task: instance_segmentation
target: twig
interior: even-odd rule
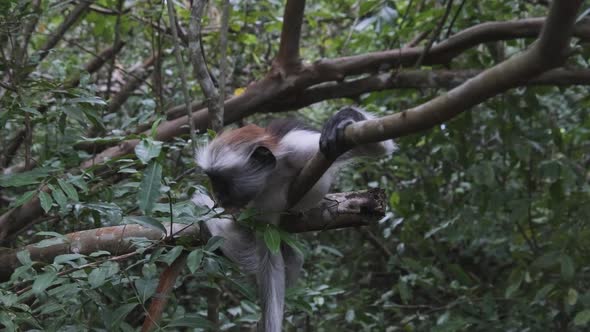
[[[182,90],[186,107],[188,120],[190,128],[191,145],[192,149],[191,153],[194,155],[196,152],[196,140],[194,124],[192,120],[192,112],[190,107],[191,103],[191,99],[186,79],[186,75],[183,61],[179,43],[178,34],[176,23],[176,17],[172,1],[167,1],[168,14],[173,38],[174,47],[174,51],[178,68],[179,73],[181,80]]]
[[[201,42],[201,19],[205,4],[205,0],[194,0],[192,6],[188,32],[189,48],[189,52],[194,74],[205,96],[208,108],[209,120],[211,128],[216,131],[220,131],[223,127],[223,114],[219,105],[219,92],[215,87],[206,65]],[[188,104],[187,107],[190,113],[190,107]]]
[[[428,53],[432,47],[434,43],[439,37],[443,27],[450,13],[452,8],[453,0],[447,0],[447,4],[445,12],[443,16],[439,22],[436,29],[430,39],[428,43],[424,48],[420,56],[416,62],[415,67],[420,67],[425,57]]]
[[[226,93],[227,62],[226,56],[227,55],[228,32],[230,13],[230,9],[231,9],[229,0],[224,0],[223,5],[222,14],[222,18],[220,36],[220,74],[219,81],[220,85],[219,90],[219,98],[218,121],[221,121],[220,127],[223,127],[224,108],[224,104]]]
[[[47,56],[49,51],[56,46],[58,42],[62,39],[68,29],[74,25],[78,19],[86,14],[89,7],[93,1],[89,0],[81,0],[68,15],[60,25],[48,38],[39,51],[39,61],[43,60]]]

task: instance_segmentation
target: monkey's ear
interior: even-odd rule
[[[272,152],[267,148],[263,146],[258,146],[253,152],[250,156],[250,159],[255,161],[260,164],[262,164],[266,166],[274,165],[276,163],[276,159]]]

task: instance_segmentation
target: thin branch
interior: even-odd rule
[[[467,0],[462,0],[453,17],[447,29],[446,37],[444,38],[449,38],[452,32],[452,27],[453,27],[461,12]]]
[[[63,37],[68,29],[72,27],[78,20],[87,13],[89,7],[93,1],[89,0],[84,0],[79,2],[74,8],[66,17],[62,23],[58,27],[48,38],[39,51],[39,61],[43,60],[48,54],[49,50],[53,49]]]
[[[203,51],[203,47],[201,43],[201,20],[205,4],[205,0],[194,0],[192,6],[188,32],[189,48],[189,52],[193,68],[194,75],[198,82],[205,97],[209,112],[210,127],[216,131],[220,131],[223,127],[223,113],[220,108],[219,101],[219,93],[217,89],[214,85],[210,74],[207,68]],[[191,113],[189,108],[188,114]]]
[[[415,67],[420,67],[426,55],[427,55],[435,41],[439,38],[444,25],[445,24],[452,9],[453,0],[447,0],[447,6],[442,18],[441,18],[428,43],[424,48],[420,56],[416,62]]]
[[[283,18],[283,22],[279,50],[275,62],[279,69],[280,70],[287,74],[295,70],[299,69],[300,63],[299,55],[301,31],[303,21],[305,5],[305,0],[288,0],[285,7]]]
[[[194,125],[192,119],[192,113],[190,109],[191,99],[186,78],[186,75],[179,42],[176,21],[176,16],[173,5],[173,1],[167,1],[167,6],[170,25],[173,37],[174,49],[176,60],[181,81],[183,95],[187,111],[187,115],[190,129],[192,152],[194,155],[196,148],[196,143],[195,130]]]
[[[36,27],[42,12],[41,5],[41,0],[33,0],[31,4],[32,10],[32,16],[25,24],[22,34],[22,38],[23,40],[18,53],[18,58],[21,62],[21,65],[24,65],[28,56],[27,51],[28,46],[32,35]]]
[[[220,123],[220,128],[223,127],[224,105],[226,94],[227,63],[227,54],[228,32],[230,13],[231,6],[229,0],[223,0],[222,18],[220,36],[220,63],[219,92],[218,107],[219,107],[217,115],[219,119],[216,120]]]
[[[123,0],[118,0],[117,7],[117,12],[119,13],[117,16],[114,28],[115,35],[113,43],[113,46],[119,44],[121,32],[120,31],[123,2]],[[112,57],[110,63],[110,67],[108,73],[107,82],[106,97],[109,98],[111,93],[111,88],[113,72],[114,72],[115,68],[116,57]]]
[[[552,3],[549,15],[537,42],[529,49],[485,71],[445,94],[416,107],[382,118],[354,123],[346,128],[345,133],[346,139],[352,146],[386,140],[422,131],[449,120],[476,105],[529,79],[558,66],[564,62],[568,43],[571,35],[576,14],[582,1],[557,0]],[[317,153],[307,164],[292,185],[293,190],[289,193],[289,201],[293,204],[297,203],[317,181],[331,165],[332,161],[325,158],[322,153]]]

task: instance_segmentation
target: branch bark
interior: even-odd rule
[[[193,238],[198,245],[200,239],[200,230],[197,224],[188,226],[184,224],[174,223],[170,233],[170,225],[168,222],[165,226],[166,234],[154,228],[148,228],[135,224],[107,227],[76,232],[65,235],[67,241],[57,244],[41,248],[33,244],[17,249],[0,252],[0,281],[7,280],[15,269],[20,265],[16,255],[20,251],[25,250],[29,252],[32,260],[51,263],[56,256],[69,253],[89,254],[101,250],[109,251],[113,255],[125,254],[136,250],[131,241],[135,238],[144,238],[155,241],[163,239],[172,235]],[[286,230],[293,233],[328,230],[341,228],[361,226],[380,219],[384,214],[386,204],[385,193],[377,188],[365,191],[328,194],[319,206],[302,214],[290,215],[281,220],[281,226]]]
[[[188,33],[189,45],[189,51],[194,73],[197,80],[205,97],[208,109],[210,126],[214,131],[220,131],[223,126],[223,113],[219,103],[219,93],[213,82],[206,64],[201,41],[201,19],[205,4],[205,0],[195,0],[191,9],[191,16]],[[190,114],[189,106],[187,104],[187,112]]]
[[[185,70],[180,47],[179,43],[178,32],[177,19],[173,3],[172,1],[167,1],[167,6],[170,25],[173,37],[174,48],[174,52],[181,80],[181,86],[186,107],[187,112],[186,110],[190,130],[192,151],[194,151],[196,147],[196,143],[194,133],[194,124],[192,120],[192,114],[190,111],[191,100],[186,78]]]
[[[476,105],[498,94],[516,86],[544,72],[560,65],[565,61],[567,48],[573,28],[574,20],[582,1],[557,0],[552,3],[548,18],[539,38],[529,49],[483,72],[447,93],[419,106],[392,115],[377,119],[359,122],[348,126],[345,131],[345,137],[350,146],[381,141],[407,135],[428,129],[436,125],[447,121]],[[307,164],[293,184],[288,200],[293,204],[297,203],[331,165],[332,161],[325,158],[322,153],[317,153]]]
[[[288,0],[285,7],[281,36],[278,54],[274,62],[274,64],[278,70],[288,74],[296,71],[300,69],[300,60],[299,53],[301,32],[304,14],[305,4],[305,0]]]

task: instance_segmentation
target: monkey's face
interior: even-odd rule
[[[240,208],[245,206],[254,199],[264,188],[276,165],[276,159],[270,150],[262,146],[258,146],[254,150],[247,159],[246,163],[241,165],[234,165],[217,170],[213,169],[204,170],[210,180],[215,200],[221,206],[227,209]]]

